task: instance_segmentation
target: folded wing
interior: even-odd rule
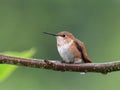
[[[82,42],[77,39],[74,41],[77,48],[81,53],[82,57],[82,59],[83,59],[85,63],[91,63],[92,62],[87,54],[86,49],[83,42]]]

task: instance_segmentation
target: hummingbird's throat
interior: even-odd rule
[[[69,38],[70,39],[66,38],[68,39],[58,36],[57,39],[57,44],[62,45],[68,44],[72,42],[73,42],[73,40]]]

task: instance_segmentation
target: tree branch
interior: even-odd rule
[[[120,70],[120,61],[111,62],[99,63],[93,63],[77,64],[71,64],[61,63],[60,61],[46,60],[40,59],[24,58],[11,56],[0,54],[0,64],[9,64],[23,66],[36,68],[47,69],[51,69],[57,71],[67,71],[82,72],[94,72],[106,74],[109,72],[118,71]]]

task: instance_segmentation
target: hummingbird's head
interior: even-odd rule
[[[59,36],[56,37],[57,41],[57,42],[62,44],[63,42],[65,44],[71,42],[69,41],[73,41],[74,37],[71,33],[66,31],[61,31],[63,32],[59,32],[57,35]]]
[[[59,44],[65,44],[70,42],[74,40],[75,37],[69,32],[65,31],[63,31],[56,34],[53,34],[45,32],[43,33],[51,35],[56,37],[58,45]]]

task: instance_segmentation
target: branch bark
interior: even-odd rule
[[[59,61],[53,60],[55,61],[51,60],[36,59],[28,58],[24,58],[11,56],[0,54],[0,64],[9,64],[23,66],[37,68],[45,69],[49,69],[57,71],[67,71],[82,72],[94,72],[106,74],[110,72],[117,71],[119,71],[120,69],[120,61],[109,62],[99,63],[92,63],[76,64],[72,64],[62,63]]]

